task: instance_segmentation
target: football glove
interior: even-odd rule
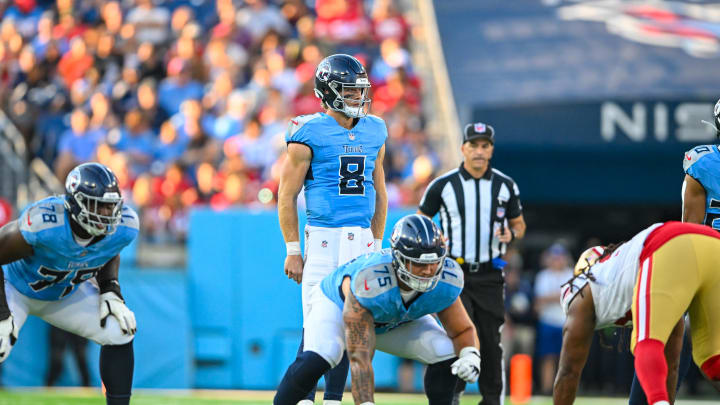
[[[478,350],[474,347],[465,347],[460,352],[459,359],[452,363],[451,368],[452,375],[456,375],[468,383],[474,383],[478,380],[480,372],[480,355]]]
[[[18,331],[14,322],[14,318],[11,314],[9,317],[1,321],[0,322],[0,363],[4,361],[8,358],[13,346],[17,339],[17,335]]]
[[[113,292],[105,292],[100,295],[100,324],[104,329],[108,318],[111,315],[116,318],[123,333],[131,335],[135,334],[136,330],[136,322],[134,314],[125,304],[123,300],[118,295]]]

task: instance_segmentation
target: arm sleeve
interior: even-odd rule
[[[519,189],[516,183],[513,182],[511,189],[512,191],[511,196],[508,202],[508,213],[507,217],[510,219],[519,217],[522,213],[522,205],[519,196]]]
[[[703,180],[706,176],[705,169],[703,162],[696,162],[698,163],[692,162],[695,163],[685,169],[685,173],[693,178],[702,184]]]
[[[441,196],[443,185],[444,187],[445,182],[441,182],[436,180],[431,183],[426,190],[422,198],[419,206],[419,210],[423,213],[431,217],[435,216],[439,210],[442,202],[442,196]]]

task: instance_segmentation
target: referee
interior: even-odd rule
[[[461,266],[465,275],[465,283],[461,299],[477,330],[480,343],[481,361],[481,373],[478,383],[483,399],[480,405],[501,405],[504,395],[504,370],[500,333],[504,320],[504,279],[502,269],[505,263],[501,258],[509,242],[523,237],[526,227],[523,217],[518,187],[510,177],[490,166],[495,140],[493,127],[482,123],[471,123],[464,128],[462,150],[464,159],[459,168],[452,170],[437,178],[429,185],[421,201],[418,212],[431,218],[438,214],[444,235],[448,238],[449,253]],[[466,383],[459,382],[458,392],[463,392]]]

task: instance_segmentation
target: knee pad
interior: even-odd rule
[[[701,367],[702,370],[709,379],[713,381],[720,381],[720,355],[715,355],[709,359],[704,362]]]
[[[425,391],[430,405],[451,405],[456,389],[456,385],[459,378],[451,373],[451,364],[458,358],[456,357],[450,359],[435,363],[428,366],[424,378]]]
[[[304,345],[303,350],[306,352],[313,352],[321,357],[330,364],[331,368],[335,367],[343,360],[344,348],[340,342],[336,341],[323,341],[321,346],[319,343],[309,343],[312,342],[318,342],[316,338],[312,340],[303,342]]]

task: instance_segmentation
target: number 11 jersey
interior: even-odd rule
[[[720,169],[720,151],[717,145],[701,145],[693,148],[686,152],[683,161],[683,168],[686,174],[692,177],[700,183],[706,192],[706,214],[703,223],[711,227],[716,230],[720,230],[720,179],[718,176],[718,169]]]
[[[311,162],[304,183],[307,216],[309,225],[323,227],[360,226],[368,229],[375,209],[375,193],[373,177],[377,154],[387,138],[387,129],[383,120],[371,115],[359,119],[356,125],[349,130],[339,125],[333,117],[323,113],[296,117],[291,120],[286,136],[286,143],[300,143],[310,148],[312,155]]]

